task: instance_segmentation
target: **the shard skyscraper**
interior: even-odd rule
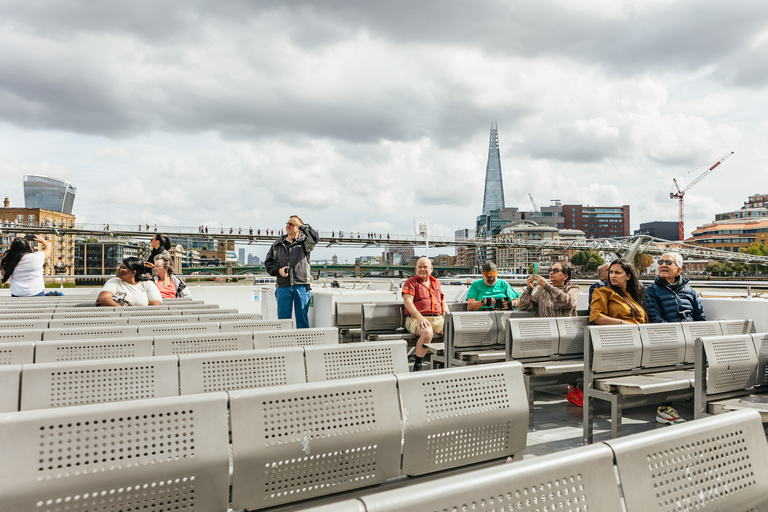
[[[486,170],[483,206],[482,214],[488,216],[492,210],[503,210],[505,207],[504,194],[499,149],[498,132],[496,123],[494,121],[491,125],[488,158]]]

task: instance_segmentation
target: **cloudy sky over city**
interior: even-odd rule
[[[294,212],[319,229],[412,234],[414,216],[431,217],[433,233],[445,236],[473,224],[481,210],[490,125],[497,121],[507,206],[530,209],[529,192],[541,207],[553,200],[594,205],[631,205],[631,229],[643,222],[677,219],[678,202],[669,198],[675,176],[686,184],[731,150],[735,155],[686,193],[686,232],[713,219],[715,213],[739,208],[751,193],[768,193],[768,2],[700,0],[502,0],[342,1],[56,1],[0,0],[0,194],[23,206],[22,174],[45,174],[69,180],[79,188],[74,210],[79,222],[276,229]]]

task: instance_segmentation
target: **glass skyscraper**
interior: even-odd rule
[[[75,186],[68,182],[57,178],[35,175],[24,175],[23,179],[25,203],[25,207],[30,208],[39,208],[51,211],[65,213],[71,215],[77,190]]]
[[[496,123],[492,123],[491,127],[488,158],[486,172],[484,197],[482,215],[489,215],[491,211],[498,210],[503,210],[505,206],[503,185],[500,161],[498,134]]]

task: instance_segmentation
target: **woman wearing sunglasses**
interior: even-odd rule
[[[540,275],[527,277],[527,286],[519,300],[519,310],[535,311],[537,317],[562,317],[577,316],[576,306],[580,291],[579,286],[570,282],[571,276],[570,266],[566,262],[558,261],[553,263],[549,271],[549,283]],[[583,407],[583,392],[574,382],[568,385],[566,400],[578,406]],[[534,293],[534,285],[538,285]]]

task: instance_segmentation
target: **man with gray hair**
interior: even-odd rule
[[[681,276],[683,261],[682,256],[676,252],[670,252],[664,254],[658,261],[658,274],[653,283],[644,290],[643,300],[645,309],[651,323],[702,321],[706,320],[701,300],[697,292],[688,284],[689,280]],[[673,424],[685,422],[672,407],[670,403],[664,403],[657,410],[656,420],[660,423]]]
[[[440,283],[432,274],[433,268],[430,258],[422,257],[417,262],[414,275],[404,282],[401,292],[403,299],[406,317],[405,326],[408,331],[419,336],[416,348],[413,371],[420,371],[422,367],[422,362],[428,350],[424,345],[430,342],[435,334],[443,334],[444,316],[448,309]]]

